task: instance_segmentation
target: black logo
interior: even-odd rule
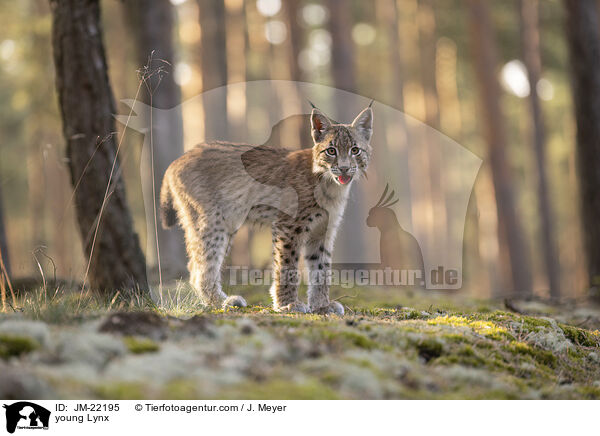
[[[48,410],[34,403],[22,401],[9,405],[2,405],[6,410],[6,428],[9,433],[14,433],[16,429],[48,429],[51,412]]]

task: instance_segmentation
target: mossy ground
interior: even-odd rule
[[[7,359],[13,357],[17,357],[30,352],[39,347],[39,344],[31,338],[18,335],[19,334],[0,334],[0,358]]]
[[[127,347],[128,351],[134,354],[142,354],[146,353],[157,352],[161,347],[154,341],[150,339],[146,338],[141,338],[130,336],[123,338],[124,343]]]
[[[56,396],[64,398],[245,398],[268,399],[453,398],[476,399],[548,398],[581,398],[600,399],[600,334],[586,307],[586,328],[575,325],[576,309],[562,310],[550,306],[546,313],[537,308],[537,315],[523,315],[504,311],[499,303],[457,299],[441,293],[399,293],[395,291],[361,291],[355,297],[342,300],[348,307],[344,317],[274,313],[269,307],[266,292],[253,289],[239,290],[254,306],[232,310],[208,310],[184,294],[172,294],[159,305],[140,297],[56,294],[50,299],[32,295],[20,303],[23,313],[0,316],[0,356],[5,364],[20,368],[44,383],[47,388],[40,396]],[[152,311],[162,316],[160,335],[152,336],[152,326],[144,326],[143,334],[123,337],[99,333],[99,326],[111,311]],[[44,321],[52,339],[41,345],[27,335],[26,325],[31,320]],[[3,321],[23,322],[23,336],[2,333]],[[80,346],[65,347],[79,334],[87,336]]]

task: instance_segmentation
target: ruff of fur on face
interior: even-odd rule
[[[240,296],[227,296],[222,290],[220,272],[235,233],[245,222],[267,224],[272,227],[274,260],[273,267],[274,280],[270,291],[276,311],[308,312],[343,315],[344,309],[340,303],[330,300],[326,276],[330,269],[335,237],[346,206],[350,184],[366,172],[372,153],[371,142],[373,115],[370,104],[349,124],[334,123],[314,106],[311,115],[311,135],[314,143],[312,148],[294,151],[276,147],[216,142],[201,144],[186,153],[170,165],[165,174],[161,191],[161,209],[164,227],[170,227],[179,222],[185,233],[191,284],[205,304],[212,306],[245,306],[247,302]],[[300,253],[304,255],[307,267],[314,278],[308,285],[308,305],[299,300],[297,290],[298,265]]]

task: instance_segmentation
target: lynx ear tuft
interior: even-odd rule
[[[356,117],[352,123],[352,127],[354,127],[359,135],[361,135],[367,142],[370,140],[372,133],[373,119],[373,115],[371,105],[370,105],[365,109]]]
[[[313,108],[311,115],[311,133],[314,141],[317,143],[323,140],[325,132],[331,127],[331,121],[322,113],[317,109]]]

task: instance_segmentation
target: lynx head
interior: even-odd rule
[[[311,132],[314,143],[313,150],[313,171],[329,178],[339,185],[349,185],[354,178],[358,178],[361,173],[365,174],[372,152],[371,141],[373,116],[370,104],[354,120],[351,124],[337,124],[332,121],[316,108],[313,108],[311,116]]]

